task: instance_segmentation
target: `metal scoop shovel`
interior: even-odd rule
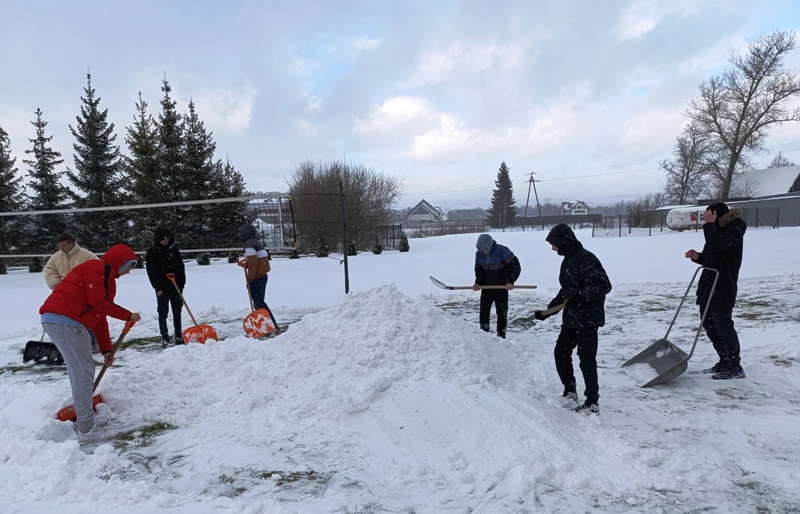
[[[684,373],[688,367],[688,362],[693,354],[717,284],[719,273],[716,269],[705,267],[698,267],[692,278],[664,337],[660,339],[629,360],[622,364],[623,367],[643,363],[649,364],[656,371],[657,376],[640,387],[647,387],[664,383]],[[711,292],[705,306],[701,320],[695,335],[691,350],[688,354],[670,342],[667,338],[700,270],[707,270],[715,272],[715,276]]]

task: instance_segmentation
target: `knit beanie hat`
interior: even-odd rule
[[[726,204],[722,202],[715,202],[710,204],[707,209],[715,212],[718,218],[725,216],[730,210]]]

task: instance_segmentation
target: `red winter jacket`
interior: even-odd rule
[[[39,314],[50,313],[59,314],[82,323],[87,329],[94,331],[101,352],[112,351],[107,316],[126,321],[131,317],[131,312],[115,304],[116,284],[120,269],[128,262],[138,258],[130,247],[122,244],[112,246],[99,260],[91,260],[77,266],[58,284],[39,310]]]

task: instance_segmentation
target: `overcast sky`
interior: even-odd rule
[[[747,42],[775,29],[800,29],[800,11],[795,0],[513,1],[217,1],[189,0],[118,2],[106,1],[0,0],[0,126],[8,132],[20,172],[27,176],[24,151],[32,147],[34,110],[41,107],[52,146],[74,170],[71,125],[75,126],[88,70],[124,154],[126,128],[132,124],[139,91],[157,117],[163,77],[167,77],[182,113],[191,99],[217,144],[217,158],[230,158],[252,191],[285,191],[293,170],[304,160],[356,162],[403,179],[404,193],[398,207],[412,206],[422,199],[446,208],[489,204],[500,162],[509,165],[518,206],[526,203],[529,173],[534,171],[540,200],[584,200],[597,204],[659,191],[665,179],[657,161],[668,158],[685,123],[684,110],[701,82],[725,68],[732,52],[742,52]],[[771,131],[768,150],[754,162],[764,168],[778,151],[800,164],[800,123]],[[788,66],[800,69],[800,49],[787,59]]]

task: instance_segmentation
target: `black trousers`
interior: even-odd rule
[[[587,402],[597,404],[599,399],[599,389],[596,357],[598,346],[598,328],[582,328],[576,329],[562,327],[554,351],[556,370],[565,389],[575,390],[576,382],[572,361],[572,354],[576,346],[579,360],[579,366],[583,375],[585,387],[585,395]]]
[[[737,333],[736,333],[732,316],[733,307],[715,305],[712,300],[712,304],[709,307],[709,311],[703,323],[704,328],[708,337],[711,341],[721,361],[727,362],[737,366],[740,365],[740,345]],[[704,306],[700,306],[701,317]]]
[[[504,337],[506,333],[508,308],[508,290],[502,289],[485,289],[481,291],[480,303],[479,320],[481,329],[488,332],[490,331],[490,318],[491,308],[494,303],[497,318],[497,334]]]
[[[159,321],[159,329],[162,336],[168,337],[167,318],[170,307],[172,308],[173,320],[173,324],[175,332],[175,336],[182,336],[182,327],[181,314],[183,303],[177,291],[163,290],[161,295],[157,297],[157,310]]]

